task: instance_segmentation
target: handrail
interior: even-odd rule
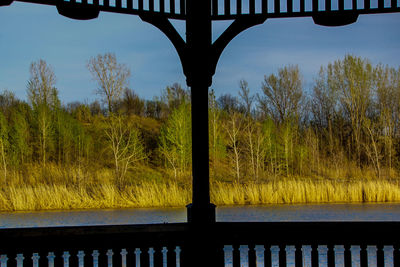
[[[187,223],[135,225],[92,226],[0,229],[0,254],[4,258],[6,254],[8,258],[7,266],[18,266],[18,260],[16,255],[21,254],[25,257],[24,263],[31,265],[34,260],[40,258],[46,262],[38,263],[47,265],[46,259],[54,254],[57,258],[63,260],[65,251],[69,251],[69,266],[79,266],[79,261],[83,261],[83,254],[87,254],[84,260],[85,266],[93,266],[94,255],[99,255],[98,260],[106,266],[111,258],[114,267],[126,266],[127,255],[133,256],[138,255],[137,249],[141,250],[140,260],[144,263],[140,266],[147,266],[152,258],[155,266],[162,266],[163,255],[168,255],[169,266],[176,266],[175,258],[180,255],[174,251],[181,249],[183,255],[188,255],[193,246],[197,249],[204,244],[193,244],[193,235],[204,236],[204,240],[213,240],[213,249],[217,250],[212,259],[220,264],[212,266],[223,266],[224,256],[223,248],[227,245],[232,245],[234,249],[233,254],[234,265],[240,262],[239,251],[239,245],[249,245],[249,264],[255,263],[256,259],[255,245],[263,245],[265,249],[265,259],[271,259],[271,246],[276,246],[280,248],[280,266],[286,266],[286,255],[285,246],[296,246],[296,264],[303,262],[302,247],[308,245],[312,247],[311,257],[314,262],[313,266],[318,266],[318,246],[325,245],[328,249],[328,258],[329,266],[334,266],[334,246],[343,245],[345,249],[345,260],[352,262],[350,246],[359,246],[361,250],[360,254],[361,266],[366,266],[367,256],[367,246],[377,246],[377,266],[383,266],[384,258],[383,246],[393,246],[394,266],[400,266],[400,222],[239,222],[218,222],[210,225],[198,225]],[[194,258],[181,256],[181,266],[190,266]],[[64,266],[64,261],[57,264],[53,257],[53,266]],[[135,259],[131,259],[130,266],[134,265]]]

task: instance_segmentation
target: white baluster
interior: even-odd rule
[[[335,264],[338,266],[344,266],[344,253],[345,249],[343,245],[335,245],[334,252],[335,250]]]
[[[319,262],[319,266],[327,266],[327,255],[328,249],[326,245],[320,245],[318,246]]]
[[[7,267],[7,263],[8,259],[7,255],[1,255],[0,258],[1,267]]]
[[[38,253],[33,253],[32,258],[31,258],[33,262],[33,267],[38,267],[38,264],[40,257]]]
[[[78,255],[77,253],[78,259],[78,266],[80,267],[84,267],[84,255],[85,257],[84,251],[78,251]]]
[[[128,253],[126,249],[122,249],[120,255],[121,253],[122,261],[122,267],[127,267],[126,262],[126,256]]]
[[[140,249],[138,248],[135,249],[136,263],[136,267],[140,267],[140,254],[142,253]]]
[[[164,247],[162,248],[163,262],[163,267],[166,267],[167,265],[167,253],[168,251],[166,247]]]
[[[150,263],[150,267],[153,267],[154,265],[154,250],[151,246],[148,251],[150,259],[149,258]]]
[[[17,267],[23,267],[23,262],[24,258],[23,254],[17,254],[16,258],[15,258],[17,262]]]
[[[393,253],[394,249],[393,246],[384,246],[383,251],[384,249],[384,256],[385,262],[385,266],[394,266],[393,257]]]
[[[92,254],[93,260],[93,267],[98,267],[98,262],[99,254],[98,250],[94,250]]]
[[[114,253],[113,252],[111,249],[109,249],[106,254],[108,259],[108,267],[112,267],[112,257]]]
[[[255,247],[257,262],[257,266],[262,266],[262,264],[261,264],[265,250],[264,246],[262,245],[256,245]]]
[[[49,252],[47,257],[48,261],[48,267],[54,267],[54,262],[55,254],[53,252]]]
[[[279,265],[279,250],[280,250],[278,246],[271,246],[271,250],[272,266],[274,267],[278,267]]]
[[[179,267],[180,267],[180,256],[181,250],[179,246],[177,246],[175,250],[176,256],[176,266]]]
[[[69,267],[69,261],[70,255],[68,251],[65,251],[63,255],[64,263],[64,267]]]

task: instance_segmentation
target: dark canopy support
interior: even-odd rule
[[[142,20],[155,26],[163,32],[170,40],[176,49],[181,61],[183,70],[187,80],[187,84],[191,90],[192,139],[192,168],[193,180],[192,203],[187,206],[188,212],[188,222],[196,224],[206,225],[215,222],[216,218],[215,209],[215,205],[210,202],[209,161],[209,141],[208,118],[208,89],[212,83],[212,78],[215,72],[218,61],[224,49],[234,37],[235,37],[241,32],[253,26],[263,23],[267,17],[247,17],[237,18],[213,44],[212,41],[212,35],[211,0],[204,0],[200,1],[192,0],[187,0],[185,12],[187,16],[186,23],[186,42],[182,39],[167,18],[163,16],[155,14],[144,14],[140,15]]]
[[[208,88],[211,86],[213,73],[211,69],[212,58],[211,53],[212,40],[211,39],[211,1],[207,0],[198,1],[194,0],[188,0],[187,5],[186,36],[187,46],[187,69],[185,71],[188,85],[191,90],[191,100],[192,104],[191,108],[192,120],[192,164],[193,182],[192,203],[187,206],[188,210],[188,221],[194,223],[210,223],[215,222],[215,206],[210,203],[209,170],[209,153],[208,108]]]

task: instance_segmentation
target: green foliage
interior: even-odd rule
[[[239,97],[229,94],[222,95],[217,100],[212,90],[209,96],[209,138],[210,170],[212,181],[234,181],[238,184],[253,182],[259,183],[291,177],[322,177],[341,180],[360,177],[397,178],[400,172],[400,70],[381,65],[374,66],[367,60],[349,55],[322,68],[307,99],[303,90],[300,69],[296,66],[290,66],[279,69],[277,74],[266,75],[259,96],[252,95],[247,82],[243,80],[239,82]],[[189,91],[176,84],[166,87],[162,95],[151,100],[142,99],[126,86],[129,72],[124,65],[115,64],[111,66],[122,71],[120,85],[98,83],[105,107],[100,106],[99,102],[61,104],[55,84],[55,73],[43,59],[31,64],[31,75],[27,86],[28,102],[20,101],[8,90],[0,94],[0,179],[9,183],[41,181],[45,183],[63,183],[50,176],[65,177],[71,185],[78,187],[90,183],[112,183],[120,190],[144,182],[156,183],[173,180],[185,185],[190,184],[191,170],[191,111]],[[109,78],[111,74],[104,57],[92,59],[91,64],[102,64]],[[26,174],[35,169],[35,177]],[[70,168],[75,173],[67,173]]]
[[[11,147],[10,152],[10,159],[13,165],[16,167],[22,164],[26,163],[31,160],[31,156],[32,150],[30,146],[29,146],[31,134],[30,131],[30,126],[25,114],[19,110],[15,110],[11,115],[11,119],[10,140]]]
[[[173,169],[175,179],[183,177],[190,170],[191,164],[191,128],[190,105],[184,101],[178,108],[172,111],[168,119],[162,127],[160,133],[159,148],[159,152],[163,159],[164,159],[165,165]]]
[[[214,92],[212,89],[209,95],[209,144],[210,162],[211,174],[214,179],[219,178],[222,174],[219,173],[219,171],[223,162],[226,157],[226,147],[224,134],[223,130],[222,119],[221,117],[223,112],[219,109],[215,97]]]
[[[7,180],[7,167],[8,163],[9,145],[8,135],[9,129],[8,124],[4,115],[0,111],[0,159],[3,170],[3,179],[2,179],[5,183]]]

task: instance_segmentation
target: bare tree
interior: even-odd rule
[[[52,127],[52,121],[51,112],[55,107],[59,105],[58,93],[55,87],[55,82],[56,78],[53,69],[42,59],[31,64],[30,69],[31,76],[28,82],[27,90],[28,92],[28,98],[35,113],[39,136],[39,146],[40,154],[43,165],[45,168],[47,156],[46,154],[50,144],[50,139]]]
[[[239,82],[239,89],[240,87],[239,95],[242,103],[240,104],[244,107],[245,113],[245,124],[244,128],[245,144],[244,150],[246,153],[247,158],[249,158],[250,162],[251,169],[254,180],[258,180],[258,166],[259,166],[258,162],[259,158],[258,159],[259,154],[257,152],[260,147],[260,140],[258,132],[258,127],[257,123],[253,119],[251,115],[252,105],[254,100],[254,96],[250,94],[250,90],[248,84],[244,79]]]
[[[276,123],[280,124],[284,122],[289,118],[296,117],[300,114],[300,109],[303,99],[302,78],[298,66],[289,66],[278,70],[278,76],[271,74],[269,77],[265,76],[262,86],[263,96],[258,95],[259,106],[265,114],[271,116]]]
[[[363,140],[363,125],[369,114],[372,106],[372,96],[376,86],[375,74],[372,66],[368,60],[364,60],[360,58],[347,55],[343,61],[336,61],[333,65],[329,63],[328,68],[332,69],[332,75],[329,79],[329,84],[341,93],[340,94],[339,98],[345,117],[350,118],[350,122],[352,133],[354,139],[358,165],[361,166],[361,148]]]
[[[217,177],[217,173],[218,167],[221,161],[225,154],[225,145],[223,141],[223,136],[222,121],[221,117],[222,113],[218,107],[217,102],[215,96],[214,89],[209,94],[209,133],[210,151],[211,165],[213,177]]]
[[[184,103],[185,103],[189,102],[190,98],[190,91],[184,89],[179,83],[175,83],[170,86],[167,86],[162,96],[162,99],[164,103],[168,106],[169,112],[172,112],[172,110],[177,109]]]
[[[241,132],[243,128],[243,123],[242,119],[241,114],[237,112],[233,112],[229,117],[224,126],[226,133],[228,137],[228,148],[232,151],[229,154],[231,160],[234,166],[234,171],[236,178],[236,182],[238,183],[240,182],[241,168],[242,161],[241,156],[242,153],[241,148],[239,145],[239,139]]]
[[[247,81],[243,80],[242,79],[239,83],[239,89],[240,87],[239,95],[243,103],[242,105],[244,106],[246,112],[246,116],[248,117],[251,116],[251,112],[254,99],[255,98],[254,95],[250,95],[250,89],[249,89]]]
[[[369,140],[368,140],[363,144],[367,155],[374,167],[376,174],[376,175],[379,179],[381,176],[381,167],[380,163],[381,159],[381,155],[378,140],[378,134],[375,132],[378,130],[374,123],[369,120],[370,119],[365,119],[363,123],[363,127],[364,127],[369,137]]]
[[[384,144],[384,155],[388,169],[389,167],[389,175],[390,177],[393,165],[393,161],[395,153],[394,145],[396,137],[396,129],[400,123],[400,72],[395,69],[381,66],[376,67],[377,77],[377,106],[379,114],[379,119],[382,137]]]
[[[240,107],[239,102],[237,97],[235,97],[228,93],[229,94],[224,94],[220,96],[217,100],[218,107],[222,110],[228,113],[231,113],[240,111]]]
[[[94,56],[88,61],[87,66],[98,86],[96,92],[103,98],[103,102],[107,105],[109,114],[113,112],[113,104],[120,98],[123,91],[128,85],[128,81],[131,74],[129,70],[126,65],[118,63],[115,54],[109,53],[105,53],[107,54]]]
[[[108,138],[113,157],[115,168],[115,176],[118,187],[122,188],[125,184],[125,180],[124,178],[128,170],[133,164],[146,158],[146,154],[144,148],[139,132],[131,123],[119,115],[112,115],[107,122],[105,133]]]
[[[332,67],[325,68],[321,67],[318,78],[316,79],[311,98],[310,103],[312,115],[312,124],[317,127],[317,129],[321,135],[321,138],[325,138],[326,142],[322,143],[328,147],[319,148],[323,152],[327,153],[329,158],[330,158],[338,171],[340,162],[341,149],[338,132],[343,131],[343,127],[338,127],[340,112],[339,98],[340,92],[337,87],[331,86],[330,82],[332,79],[333,71]],[[316,155],[315,146],[318,147],[318,141],[315,143],[315,139],[310,137],[309,135],[311,148],[313,155]]]

